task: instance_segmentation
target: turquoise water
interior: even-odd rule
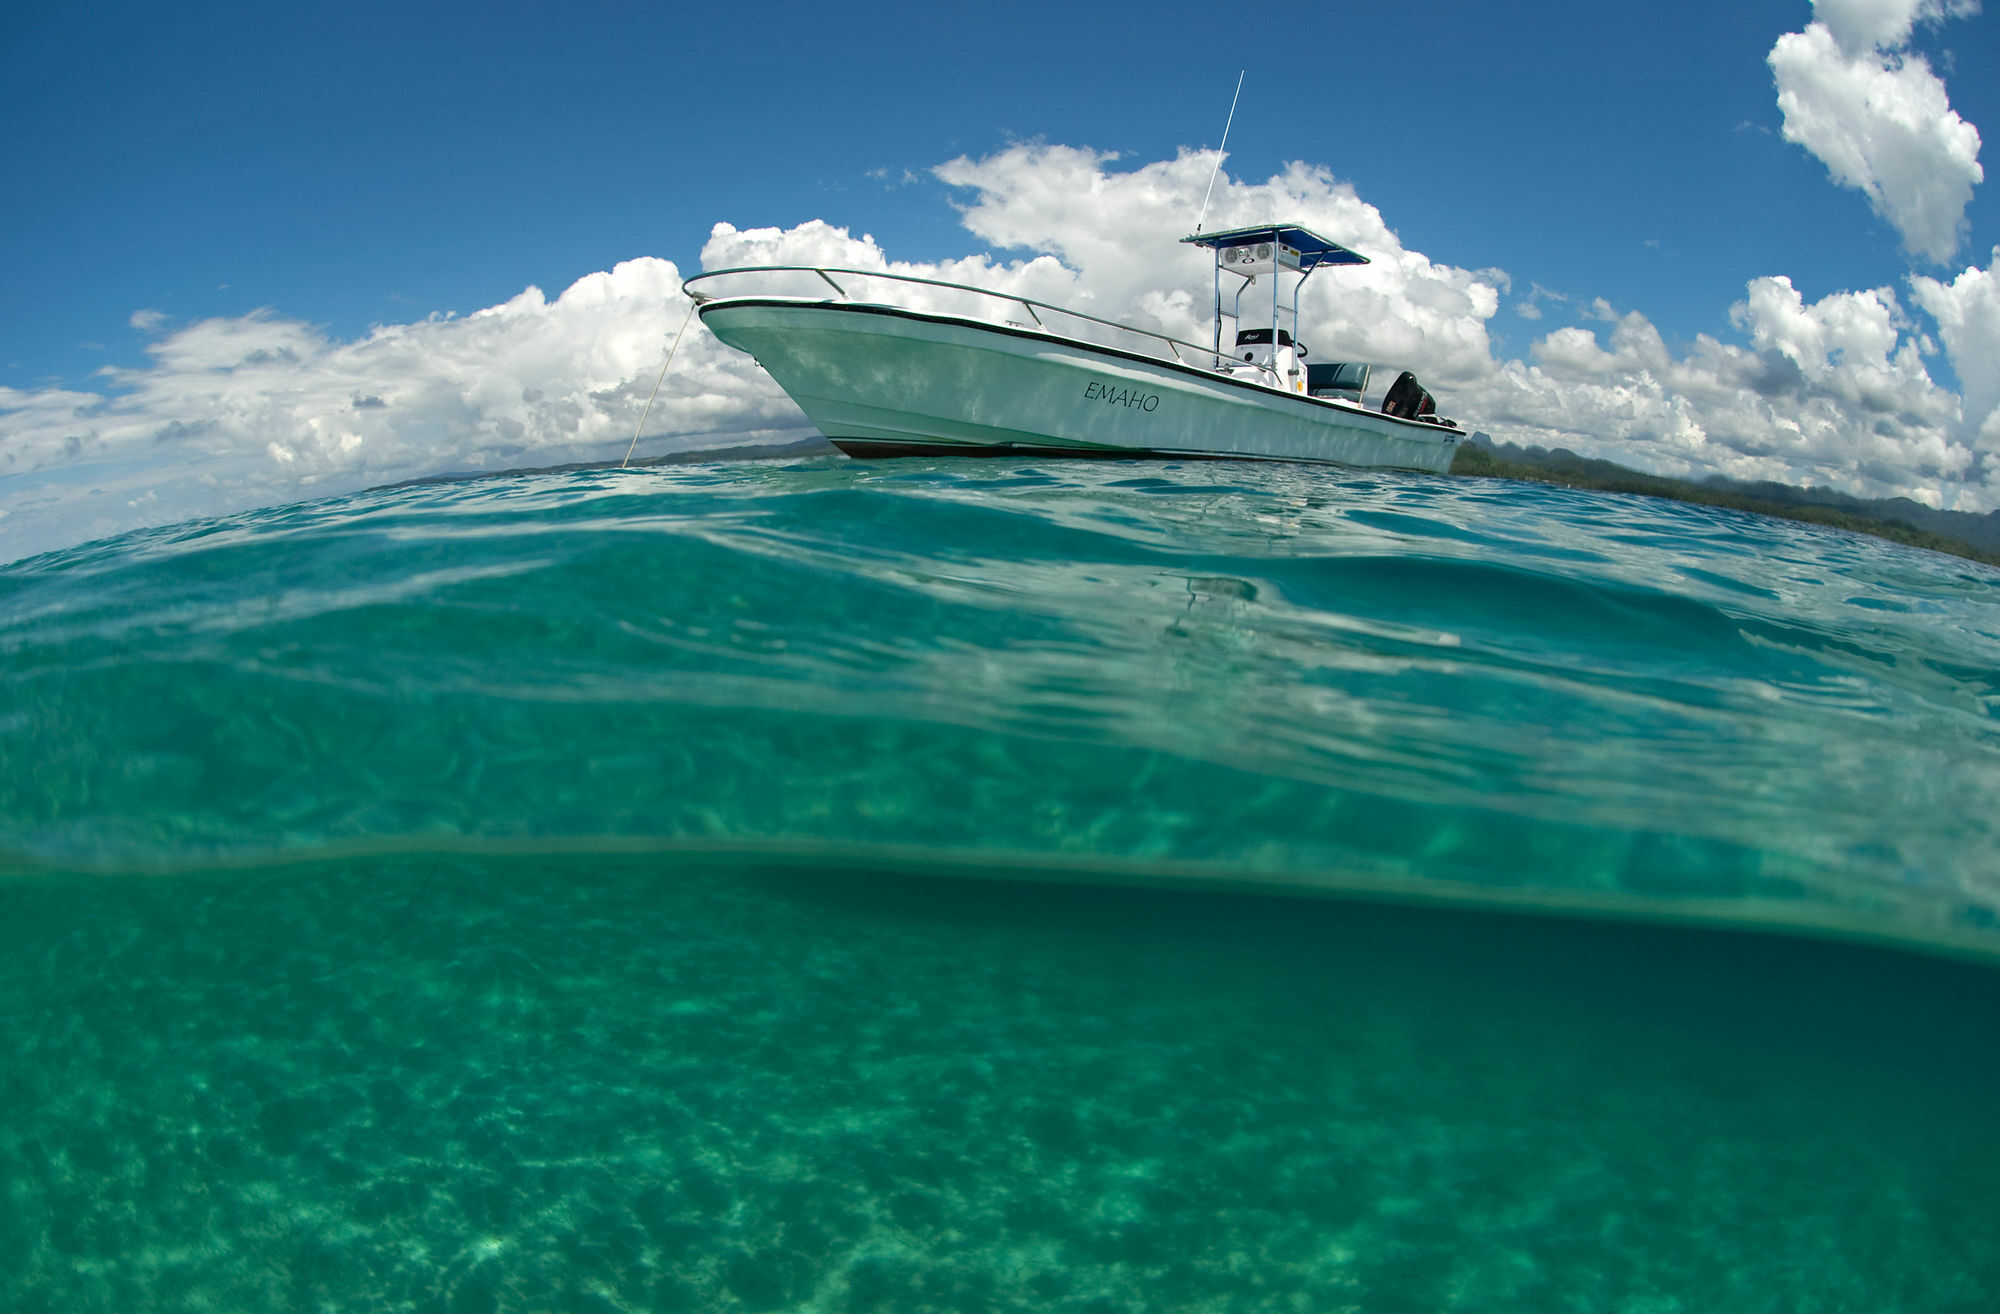
[[[0,568],[0,928],[0,1307],[25,1309],[1992,1310],[2000,1301],[2000,572],[1860,537],[1689,506],[1503,483],[1234,464],[817,461],[576,474],[406,488],[150,532]]]

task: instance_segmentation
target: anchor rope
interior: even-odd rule
[[[689,321],[700,302],[691,299],[687,314],[675,335],[658,377],[639,418],[626,458],[619,464],[621,469],[627,467],[634,452],[648,414],[667,373]]]

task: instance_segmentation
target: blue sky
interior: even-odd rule
[[[1949,280],[2000,244],[2000,201],[1974,187],[1964,240],[1944,263],[1909,254],[1895,226],[1783,131],[1773,84],[1772,43],[1815,20],[1809,0],[1663,5],[1432,3],[1296,6],[1262,15],[1166,4],[957,6],[454,4],[12,6],[0,20],[0,105],[6,153],[0,221],[0,388],[104,390],[99,368],[147,369],[158,331],[130,323],[141,308],[176,326],[263,310],[339,341],[439,312],[463,316],[537,285],[550,294],[635,256],[661,256],[690,272],[715,222],[787,228],[815,219],[874,237],[892,259],[938,261],[983,249],[960,216],[969,197],[930,170],[1034,141],[1119,153],[1114,172],[1216,144],[1239,68],[1249,69],[1225,167],[1232,179],[1264,180],[1293,159],[1324,166],[1378,211],[1404,247],[1463,270],[1503,269],[1509,281],[1486,326],[1494,359],[1529,362],[1552,329],[1638,311],[1678,355],[1701,334],[1745,345],[1747,329],[1730,315],[1753,279],[1785,276],[1808,305],[1839,292],[1895,287],[1907,312],[1911,272]],[[1925,58],[1967,123],[2000,126],[2000,26],[1965,0],[1821,0],[1848,10],[1903,6],[1920,14],[1900,59]],[[1957,389],[1953,357],[1932,350],[1928,377]],[[1536,285],[1569,299],[1536,298],[1539,320],[1516,313]]]
[[[0,380],[17,387],[52,374],[75,381],[113,356],[137,363],[131,312],[149,306],[186,318],[271,307],[351,335],[373,322],[489,306],[533,283],[552,288],[636,254],[690,260],[715,220],[785,226],[813,217],[872,233],[897,256],[937,259],[967,246],[945,189],[934,181],[889,188],[880,180],[1035,137],[1150,159],[1217,142],[1238,68],[1250,68],[1228,168],[1257,177],[1296,157],[1326,164],[1384,211],[1407,244],[1453,263],[1646,312],[1671,340],[1730,331],[1726,312],[1749,278],[1782,271],[1808,295],[1896,282],[1909,262],[1858,193],[1830,188],[1823,165],[1781,138],[1765,57],[1776,35],[1805,25],[1811,6],[1791,1],[1674,5],[1428,3],[1303,7],[1277,32],[1204,6],[712,6],[493,4],[20,6],[0,30],[8,202],[0,208]],[[2000,38],[1988,17],[1917,32],[1971,122],[2000,122]],[[2000,239],[1994,201],[1976,196],[1969,252]]]

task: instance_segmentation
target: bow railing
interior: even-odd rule
[[[968,285],[890,272],[811,266],[767,265],[732,268],[701,273],[684,280],[683,291],[697,305],[715,300],[758,295],[751,292],[722,293],[696,289],[696,284],[739,276],[793,274],[815,276],[834,292],[834,297],[818,296],[810,284],[802,300],[858,301],[835,276],[851,280],[882,280],[971,296],[1023,310],[1032,323],[1008,319],[1001,322],[1063,336],[1092,345],[1118,346],[1136,342],[1146,351],[1181,364],[1220,368],[1223,363],[1213,344],[1199,344],[1015,294],[999,292]],[[1121,334],[1123,342],[1097,343],[1072,329],[1057,327],[1072,321]],[[866,301],[857,304],[879,304],[917,310],[943,308],[939,307],[905,305],[896,301]],[[792,297],[795,293],[766,294]]]

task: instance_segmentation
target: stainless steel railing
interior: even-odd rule
[[[1199,344],[1025,297],[962,284],[895,273],[826,267],[773,265],[740,267],[701,273],[684,280],[683,290],[696,304],[725,299],[720,293],[696,290],[694,285],[710,280],[757,274],[812,274],[826,283],[841,301],[856,300],[835,277],[884,280],[968,294],[1023,308],[1038,329],[1089,344],[1091,340],[1064,331],[1044,320],[1043,314],[1109,329],[1145,344],[1150,352],[1183,364],[1195,364],[1218,369],[1223,363],[1212,344]],[[895,305],[894,301],[865,303]],[[748,292],[731,294],[737,296],[756,295]]]

